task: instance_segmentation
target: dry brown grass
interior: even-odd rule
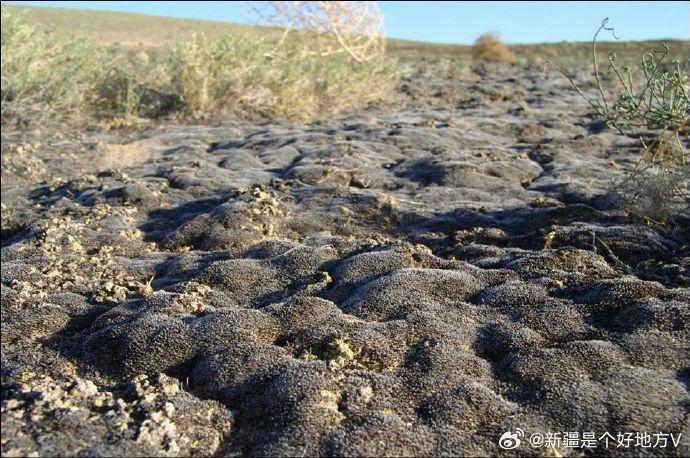
[[[516,59],[514,55],[502,41],[497,33],[486,33],[477,38],[477,39],[472,47],[472,56],[474,60],[490,62],[512,62]]]

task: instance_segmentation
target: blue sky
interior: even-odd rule
[[[473,42],[476,37],[485,32],[499,32],[506,41],[513,43],[524,43],[568,41],[589,41],[604,17],[610,17],[610,22],[622,39],[631,40],[657,39],[661,38],[690,39],[690,1],[597,2],[417,2],[383,1],[381,5],[386,19],[386,30],[389,37],[432,42],[465,44]],[[119,11],[176,17],[245,23],[251,20],[242,2],[222,2],[200,1],[192,2],[118,1],[15,1],[8,3],[42,6]]]

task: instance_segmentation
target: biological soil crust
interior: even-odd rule
[[[690,455],[689,409],[690,353],[690,214],[681,212],[664,227],[652,227],[616,207],[609,185],[633,169],[639,155],[637,140],[619,136],[587,116],[588,108],[561,77],[515,68],[457,79],[422,73],[404,84],[405,101],[398,110],[367,110],[346,118],[303,126],[280,121],[219,127],[163,126],[127,134],[91,132],[78,139],[36,144],[14,142],[12,154],[2,153],[2,456],[25,455],[356,455],[502,455],[497,438],[519,426],[529,434],[561,431],[684,433],[677,449],[610,449],[606,453]],[[528,453],[575,455],[583,452],[562,446]]]

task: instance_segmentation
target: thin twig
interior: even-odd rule
[[[613,252],[607,244],[601,239],[597,237],[594,231],[591,231],[592,239],[592,246],[595,254],[597,250],[596,243],[598,241],[604,249],[606,255],[620,268],[626,273],[630,275],[634,275],[636,274],[635,270],[630,267],[619,259]]]

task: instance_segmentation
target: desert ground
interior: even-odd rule
[[[653,224],[621,208],[611,188],[639,162],[639,141],[607,128],[559,72],[532,64],[478,65],[460,75],[452,63],[453,48],[425,54],[424,47],[392,43],[391,48],[414,71],[404,75],[393,103],[306,124],[273,118],[200,124],[158,122],[136,127],[47,136],[29,132],[3,135],[2,198],[2,456],[143,456],[236,455],[269,456],[645,455],[688,456],[690,446],[690,207],[679,208],[665,224]],[[506,451],[497,445],[500,435],[517,427],[527,432],[664,433],[682,436],[676,447],[575,449],[562,443]],[[584,64],[575,75],[592,90],[592,78]]]

